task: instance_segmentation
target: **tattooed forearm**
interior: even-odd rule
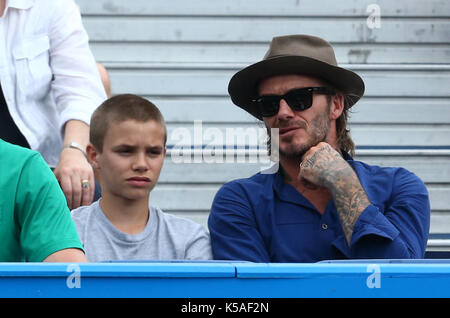
[[[300,166],[299,178],[301,180],[305,179],[315,185],[325,187],[329,189],[332,195],[341,223],[348,244],[350,244],[354,226],[358,218],[364,210],[370,203],[366,193],[359,181],[357,174],[347,162],[342,157],[339,153],[328,144],[323,142],[313,147],[306,153]]]
[[[352,171],[353,173],[346,173],[349,175],[346,175],[341,172],[341,176],[336,180],[337,182],[332,186],[330,188],[346,239],[348,244],[350,244],[354,226],[359,217],[364,210],[370,203],[370,202],[366,193],[362,187],[355,173]]]

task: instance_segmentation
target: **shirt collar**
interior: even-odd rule
[[[307,200],[291,185],[285,182],[283,178],[283,173],[281,165],[274,177],[273,188],[276,194],[279,198],[281,200],[299,205],[309,205]]]
[[[348,153],[341,149],[341,154],[342,152],[343,157],[346,161],[353,160],[353,158]]]
[[[35,0],[7,0],[6,8],[7,7],[12,7],[18,9],[27,9],[31,8],[34,4]]]

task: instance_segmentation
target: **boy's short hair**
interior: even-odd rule
[[[103,149],[103,144],[106,133],[111,123],[115,123],[117,124],[127,120],[135,120],[139,122],[147,122],[145,121],[153,120],[160,124],[164,131],[165,136],[164,145],[167,143],[167,131],[164,119],[158,108],[152,103],[146,99],[133,94],[120,94],[106,100],[96,109],[91,118],[90,127],[90,142],[101,152]]]

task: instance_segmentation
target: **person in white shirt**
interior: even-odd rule
[[[0,138],[5,139],[11,131],[23,141],[16,143],[40,152],[48,164],[54,171],[71,209],[92,203],[95,187],[93,170],[86,158],[85,150],[89,137],[89,120],[94,110],[105,100],[106,96],[94,58],[88,43],[88,36],[82,24],[80,12],[73,0],[0,0],[0,114]]]

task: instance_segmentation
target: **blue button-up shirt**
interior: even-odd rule
[[[346,241],[334,202],[331,200],[322,214],[292,186],[284,182],[280,168],[276,173],[270,174],[259,173],[249,178],[232,181],[223,185],[216,195],[213,202],[208,222],[215,259],[228,260],[244,260],[256,262],[311,262],[334,259],[357,259],[370,258],[375,259],[424,258],[429,231],[430,217],[430,206],[428,192],[423,182],[414,174],[402,168],[372,166],[352,159],[349,155],[345,153],[344,157],[356,173],[371,202],[355,223],[350,245]]]

